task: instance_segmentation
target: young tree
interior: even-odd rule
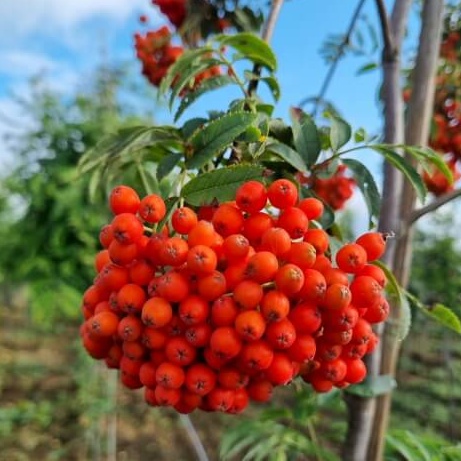
[[[383,341],[367,359],[369,381],[346,395],[350,413],[349,430],[343,452],[344,460],[381,460],[389,414],[391,387],[376,392],[376,383],[395,375],[399,346],[397,339],[408,328],[407,303],[400,287],[408,284],[413,221],[441,203],[416,210],[417,197],[423,201],[427,192],[418,167],[432,165],[451,181],[452,173],[442,158],[426,147],[428,139],[444,7],[442,0],[427,0],[423,3],[420,40],[411,82],[412,92],[404,118],[401,54],[411,0],[395,0],[390,17],[383,1],[376,1],[382,32],[382,96],[384,125],[383,144],[371,144],[361,130],[353,133],[358,147],[345,148],[352,136],[351,127],[335,114],[327,113],[328,127],[319,127],[299,108],[291,112],[291,125],[272,117],[273,106],[257,98],[258,85],[267,85],[276,101],[280,92],[275,78],[276,58],[267,45],[283,1],[273,0],[260,40],[247,30],[258,25],[258,14],[237,2],[172,2],[155,1],[169,19],[185,47],[172,44],[173,30],[167,27],[136,35],[137,56],[143,63],[143,74],[166,95],[177,120],[203,93],[233,84],[241,90],[241,97],[222,110],[211,112],[208,117],[193,118],[177,127],[142,127],[119,133],[97,151],[85,154],[80,171],[92,173],[92,181],[105,180],[113,162],[138,169],[145,178],[144,160],[149,156],[157,161],[156,179],[170,181],[169,198],[163,202],[144,177],[144,199],[131,189],[114,189],[109,200],[115,217],[109,226],[115,235],[104,244],[108,248],[114,241],[124,249],[119,259],[108,250],[110,259],[84,297],[85,319],[82,329],[83,344],[91,355],[122,371],[122,382],[129,388],[147,387],[145,398],[150,405],[172,405],[182,413],[198,408],[236,412],[244,410],[249,397],[262,402],[270,398],[270,389],[299,375],[319,393],[358,382],[364,379],[362,360],[352,362],[341,351],[348,341],[363,343],[369,353],[377,346],[369,323],[380,323],[387,315],[379,284],[387,278],[393,292],[390,323],[376,328]],[[110,318],[110,333],[119,323],[157,328],[173,323],[180,334],[196,322],[183,303],[191,291],[205,307],[199,323],[207,324],[208,336],[198,345],[167,338],[166,354],[179,368],[197,361],[208,369],[211,392],[207,398],[197,392],[193,404],[184,402],[184,393],[197,390],[179,377],[185,372],[178,369],[153,382],[109,354],[117,345],[105,331],[95,305],[126,291],[130,265],[144,264],[153,273],[135,285],[139,298],[136,309],[121,308]],[[245,328],[233,321],[222,325],[206,313],[219,294],[252,310],[259,305],[262,297],[279,290],[288,299],[285,323],[284,338],[291,327],[294,342],[285,347],[272,343],[273,317],[264,318],[263,303]],[[332,209],[340,208],[355,183],[361,190],[369,208],[371,221],[379,218],[379,231],[361,237],[353,244],[342,244]],[[347,156],[350,152],[366,147],[385,157],[382,203],[373,178],[363,164]],[[236,395],[214,378],[224,365],[234,367],[231,371],[248,375],[239,406],[233,404]],[[233,263],[234,253],[226,253],[224,241],[229,238],[243,238],[256,253],[248,261],[242,252],[240,273]],[[314,303],[321,324],[310,330],[294,314],[300,301]],[[378,262],[368,277],[359,271],[382,255],[384,238],[390,231],[395,233],[384,258],[390,272]],[[315,248],[315,258],[309,264],[288,251],[301,240]],[[264,209],[269,233],[252,235],[251,217]],[[261,353],[268,361],[257,377],[241,364],[248,358],[259,363]],[[280,248],[282,237],[269,237],[274,228],[287,233],[285,253]],[[210,271],[216,275],[211,289],[199,287]],[[340,317],[346,319],[344,334],[331,328]],[[233,28],[240,32],[234,35],[220,34],[203,43],[211,34]],[[193,224],[184,227],[175,220],[185,212]],[[280,378],[280,368],[291,360],[296,365]],[[177,377],[179,382],[172,393],[166,382]],[[311,287],[306,279],[314,275],[323,279]],[[145,361],[145,368],[165,365],[160,361]],[[197,261],[214,261],[206,270],[197,266]],[[250,286],[256,291],[254,304],[247,299]],[[341,189],[340,200],[332,200],[329,192]],[[303,205],[310,196],[318,212]],[[240,60],[252,65],[242,76]],[[386,315],[371,315],[376,303]],[[128,220],[137,230],[125,236]],[[181,354],[168,353],[170,341]],[[246,284],[240,299],[239,283]],[[267,272],[259,273],[259,263]],[[315,295],[319,283],[324,287]],[[121,281],[113,282],[116,273]]]
[[[28,285],[32,316],[45,326],[50,326],[58,318],[67,317],[76,319],[75,306],[83,289],[92,279],[93,255],[97,248],[96,234],[104,221],[106,213],[100,202],[104,195],[99,191],[95,193],[93,202],[89,199],[88,187],[92,187],[87,178],[78,177],[76,167],[79,159],[85,150],[96,144],[102,137],[123,126],[132,126],[140,118],[131,116],[121,108],[119,101],[120,83],[117,73],[102,67],[95,75],[94,87],[86,93],[77,92],[72,96],[64,98],[48,89],[45,82],[39,79],[32,82],[30,97],[26,100],[20,99],[18,103],[31,122],[31,128],[24,133],[14,132],[6,138],[15,157],[15,169],[0,181],[5,195],[4,206],[9,218],[1,221],[1,232],[9,237],[2,238],[0,244],[0,266],[4,282]],[[125,181],[133,181],[127,175]]]

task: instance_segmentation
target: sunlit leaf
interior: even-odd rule
[[[186,201],[192,205],[198,206],[210,203],[214,200],[221,202],[233,199],[236,191],[241,184],[250,180],[261,180],[264,168],[250,165],[237,165],[229,167],[221,168],[202,174],[191,180],[182,188],[181,195]]]
[[[256,35],[247,32],[243,32],[232,35],[221,35],[216,37],[216,40],[222,45],[226,45],[231,47],[238,51],[243,57],[272,71],[276,70],[277,66],[277,60],[275,54],[267,43]]]
[[[336,116],[330,116],[331,123],[330,134],[330,144],[333,151],[337,151],[348,142],[351,138],[352,133],[351,126],[347,122],[340,118]]]
[[[257,120],[257,114],[245,112],[233,112],[212,121],[194,133],[189,139],[189,143],[193,151],[192,156],[185,162],[190,169],[200,168],[231,145],[233,141],[251,125]]]
[[[181,100],[178,108],[175,113],[174,118],[175,122],[179,119],[186,109],[204,94],[231,84],[235,84],[235,80],[231,77],[226,75],[220,75],[208,78],[202,81],[196,89],[187,91]]]
[[[385,147],[381,145],[372,145],[367,146],[380,154],[392,165],[402,172],[412,185],[420,201],[424,202],[427,194],[427,190],[421,177],[413,166],[399,154],[395,152],[389,147]]]
[[[304,172],[308,171],[307,167],[303,159],[299,154],[299,153],[287,145],[279,142],[274,139],[269,138],[268,142],[266,146],[266,150],[274,153],[296,169],[297,171]]]

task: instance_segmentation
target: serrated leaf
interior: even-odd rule
[[[331,123],[330,134],[330,144],[333,151],[336,152],[343,146],[351,139],[352,132],[351,127],[347,122],[340,118],[335,116],[330,116]]]
[[[157,175],[157,180],[160,181],[172,171],[173,169],[179,162],[182,159],[183,155],[178,153],[169,153],[158,163],[156,175]]]
[[[257,120],[257,114],[242,112],[236,112],[225,115],[218,119],[214,120],[193,134],[189,140],[190,145],[193,149],[193,156],[186,161],[187,166],[192,169],[201,167],[232,144],[233,141],[251,125]]]
[[[446,177],[450,184],[453,182],[453,174],[442,156],[436,152],[429,148],[420,148],[413,146],[401,146],[403,150],[417,159],[426,170],[430,171],[430,165],[434,166]]]
[[[189,91],[186,94],[182,99],[180,104],[174,115],[174,121],[176,122],[181,116],[187,108],[203,95],[208,92],[231,84],[235,84],[235,80],[231,77],[226,75],[221,75],[219,76],[215,76],[208,78],[201,82],[197,89]]]
[[[378,219],[381,205],[381,198],[377,186],[373,177],[369,170],[359,161],[352,159],[342,159],[343,163],[347,166],[352,173],[355,180],[362,193],[368,208],[369,216],[369,228],[374,227],[375,223],[373,221],[373,217]]]
[[[266,150],[271,152],[275,154],[284,160],[298,171],[307,173],[308,169],[302,157],[293,149],[287,145],[279,142],[276,140],[268,137],[268,142],[266,146]]]
[[[404,174],[413,186],[420,201],[424,202],[427,194],[427,190],[421,177],[412,165],[400,155],[389,148],[378,145],[370,145],[369,147],[380,154],[391,164]]]
[[[169,149],[180,151],[184,150],[183,142],[177,129],[173,127],[163,126],[138,126],[120,130],[105,138],[92,149],[89,150],[81,159],[78,166],[78,170],[79,174],[84,174],[96,168],[102,168],[101,175],[106,175],[112,173],[118,169],[122,169],[134,161],[132,154],[136,152],[141,153],[143,159],[158,162]],[[158,150],[152,147],[162,145]]]
[[[188,74],[196,61],[199,60],[204,56],[208,55],[213,52],[213,48],[209,46],[205,46],[192,50],[188,50],[177,59],[169,68],[159,87],[159,94],[165,94],[170,88],[173,82],[178,75],[184,76]]]
[[[301,115],[295,114],[292,110],[292,122],[293,140],[295,147],[299,154],[303,159],[307,167],[314,165],[318,158],[321,150],[321,144],[319,134],[316,126],[311,117],[303,112]]]
[[[425,314],[435,320],[442,325],[460,334],[461,334],[461,321],[454,311],[448,307],[441,304],[435,304],[434,306],[428,309],[424,307],[422,310]]]
[[[208,122],[208,119],[202,117],[198,117],[189,120],[185,122],[181,129],[182,134],[184,138],[188,138],[197,130]]]
[[[188,71],[178,76],[174,81],[171,86],[172,90],[170,96],[169,105],[170,111],[175,103],[174,102],[183,90],[187,89],[188,85],[193,83],[194,79],[201,73],[215,66],[223,65],[223,62],[217,59],[204,57],[197,63],[193,65],[189,66]]]
[[[393,449],[397,451],[400,456],[402,456],[405,461],[420,461],[420,458],[414,448],[409,446],[390,434],[386,435],[386,441]]]
[[[247,165],[238,165],[234,166],[217,169],[208,173],[201,174],[187,183],[183,188],[180,195],[191,205],[199,206],[217,200],[221,202],[232,200],[238,187],[243,183],[250,180],[261,180],[263,172],[263,167]]]
[[[243,133],[236,138],[236,141],[240,142],[251,143],[255,143],[259,141],[260,141],[262,134],[259,128],[258,128],[254,126],[249,126]]]
[[[245,58],[272,71],[275,71],[277,67],[277,60],[275,54],[266,42],[254,34],[247,32],[243,32],[233,35],[221,35],[216,37],[216,40],[223,45],[230,46],[236,50]]]
[[[388,375],[382,375],[375,377],[368,377],[361,383],[353,385],[347,388],[345,392],[363,397],[374,397],[388,393],[392,391],[397,385],[396,381],[392,376]]]

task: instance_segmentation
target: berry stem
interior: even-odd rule
[[[139,173],[142,184],[147,195],[152,194],[152,190],[149,184],[142,165],[140,161],[136,162],[138,173]]]

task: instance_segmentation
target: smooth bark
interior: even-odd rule
[[[443,0],[426,0],[423,7],[422,16],[422,24],[416,64],[412,76],[412,93],[408,108],[405,132],[405,144],[410,145],[426,145],[429,135],[430,119],[432,112],[435,87],[434,83],[436,75],[443,19],[444,4]],[[412,249],[412,239],[413,235],[411,217],[416,205],[416,198],[413,187],[405,180],[401,197],[398,203],[399,219],[401,225],[397,236],[395,254],[392,267],[397,280],[403,287],[407,286],[410,272]],[[381,374],[387,374],[395,376],[397,367],[401,342],[395,337],[401,316],[400,308],[391,309],[391,315],[384,331],[382,342]],[[376,411],[367,459],[379,461],[382,459],[385,441],[385,436],[389,423],[392,394],[388,393],[378,398]],[[407,161],[413,160],[408,156]]]

